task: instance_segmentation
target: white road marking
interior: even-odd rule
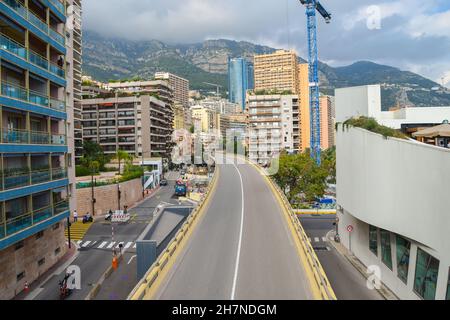
[[[91,242],[92,241],[87,241],[81,246],[84,248],[88,246]]]
[[[81,241],[77,241],[77,246],[80,246],[83,241],[79,240]]]
[[[314,240],[316,242],[320,242],[320,239],[317,237],[315,237]]]
[[[327,238],[325,237],[323,237],[322,240],[323,242],[327,242]]]
[[[137,255],[135,255],[131,257],[127,264],[129,265],[132,261],[133,259],[137,257]]]
[[[99,247],[98,245],[99,250],[100,248],[101,250],[104,246],[105,248],[105,246],[108,242],[105,241],[101,243]]]
[[[136,242],[133,246],[133,247],[135,250],[137,246]]]
[[[110,243],[107,247],[109,249],[110,249],[114,246],[115,242]]]
[[[126,249],[130,248],[133,243],[134,242],[129,242],[125,245],[125,249]]]
[[[244,209],[245,205],[244,200],[244,194],[243,179],[241,174],[236,164],[233,164],[237,171],[239,175],[241,186],[241,199],[242,197],[241,204],[241,220],[239,238],[237,254],[236,261],[235,270],[232,289],[231,298],[231,300],[235,300],[236,288],[239,269],[242,241],[243,232],[244,216]]]

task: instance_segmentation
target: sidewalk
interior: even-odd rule
[[[65,268],[73,262],[77,258],[78,254],[78,249],[75,243],[73,242],[70,250],[68,247],[68,250],[64,256],[53,266],[32,283],[29,285],[29,289],[27,294],[24,290],[11,300],[33,300],[34,296],[35,296],[34,291],[44,285],[55,273],[61,273],[56,271],[62,268]]]
[[[342,244],[335,241],[334,239],[336,232],[331,230],[327,235],[330,244],[335,248],[338,253],[346,258],[354,268],[362,274],[364,278],[368,279],[367,268],[361,261]],[[377,290],[382,297],[387,300],[400,300],[388,287],[381,283],[381,288]]]

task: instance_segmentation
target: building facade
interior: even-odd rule
[[[245,110],[246,104],[246,91],[254,89],[254,70],[253,63],[244,58],[228,58],[228,77],[229,97],[229,101],[236,104],[240,105],[241,110]]]
[[[297,95],[254,95],[248,94],[247,99],[248,127],[249,141],[249,156],[250,160],[263,165],[270,164],[271,160],[279,155],[282,149],[290,153],[295,153],[299,151],[299,138],[300,134],[299,121],[299,99]]]
[[[376,272],[376,276],[401,299],[414,300],[450,300],[450,243],[447,239],[450,228],[446,198],[450,189],[450,153],[448,149],[432,146],[409,139],[399,139],[387,137],[359,128],[343,128],[339,123],[337,133],[337,199],[339,223],[338,228],[342,243],[367,267]],[[336,118],[340,124],[351,117],[366,116],[375,118],[378,122],[395,129],[401,129],[406,125],[417,125],[440,124],[448,114],[450,108],[412,108],[389,112],[381,111],[380,85],[336,89]],[[351,234],[347,231],[349,226],[353,227]]]
[[[300,85],[298,61],[298,57],[294,51],[279,50],[274,53],[261,55],[255,55],[254,62],[255,91],[277,91],[278,93],[285,92],[290,92],[290,94],[298,94]]]
[[[171,73],[163,72],[159,72],[155,74],[155,80],[163,80],[167,81],[172,88],[173,92],[174,101],[182,104],[185,108],[189,108],[189,80],[183,78],[178,76]]]
[[[333,115],[333,97],[327,96],[320,96],[320,115],[321,137],[321,146],[322,150],[326,150],[335,146],[335,119]]]
[[[105,153],[112,155],[116,154],[118,150],[124,150],[134,157],[139,158],[169,158],[171,151],[171,137],[173,130],[173,110],[164,102],[159,100],[152,96],[141,95],[141,96],[120,97],[100,99],[87,99],[83,100],[83,135],[85,140],[90,140],[99,143]]]
[[[73,151],[69,151],[69,137],[73,141],[73,92],[67,88],[72,81],[72,60],[67,58],[72,56],[72,47],[66,44],[66,8],[70,3],[57,1],[19,2],[14,0],[0,2],[1,36],[0,57],[1,63],[0,128],[0,157],[1,173],[0,200],[0,269],[0,299],[10,299],[23,290],[26,283],[31,283],[55,264],[67,252],[66,241],[64,235],[64,221],[70,214],[69,203],[74,187],[70,188],[69,171],[74,171]]]

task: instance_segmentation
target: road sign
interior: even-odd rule
[[[347,231],[350,233],[353,232],[354,228],[352,225],[350,225],[347,227]]]

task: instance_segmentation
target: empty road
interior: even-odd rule
[[[309,281],[304,270],[291,233],[281,208],[262,175],[250,164],[240,165],[226,164],[220,166],[220,174],[216,189],[207,208],[187,244],[179,253],[172,268],[158,288],[153,298],[164,300],[174,299],[207,300],[243,300],[266,299],[281,300],[313,299]]]

